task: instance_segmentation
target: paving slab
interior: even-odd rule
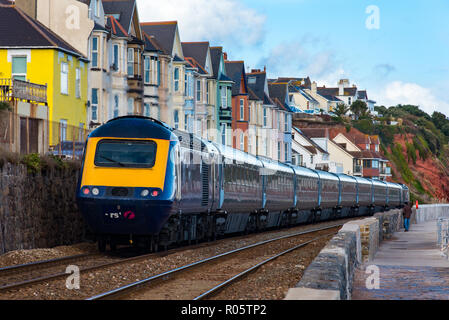
[[[352,296],[353,300],[439,300],[449,300],[449,261],[441,253],[437,244],[437,220],[412,225],[409,232],[400,231],[396,233],[392,239],[383,241],[373,260],[362,265],[355,272]],[[372,273],[365,273],[366,267],[376,265],[379,269],[379,289],[368,290],[366,283]]]

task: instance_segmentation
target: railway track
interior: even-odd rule
[[[159,299],[165,297],[171,299],[194,299],[198,300],[208,298],[266,264],[282,256],[306,246],[316,241],[335,234],[338,230],[324,234],[323,232],[341,227],[343,223],[333,225],[295,233],[262,241],[197,261],[150,277],[91,297],[86,300],[135,299]],[[269,251],[274,242],[283,242],[280,250],[273,254]],[[249,259],[242,257],[249,252],[254,252],[259,257]],[[311,239],[301,239],[315,233],[322,233]],[[270,258],[264,257],[270,253]],[[222,260],[226,261],[220,266]],[[193,292],[201,292],[197,295]],[[211,274],[212,278],[208,278]]]

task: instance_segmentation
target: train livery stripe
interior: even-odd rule
[[[170,145],[170,140],[150,139],[136,139],[109,137],[102,137],[100,138],[90,138],[88,141],[81,186],[96,186],[119,187],[143,187],[164,189],[165,178]],[[95,166],[94,161],[96,149],[98,142],[105,139],[124,140],[133,140],[140,141],[144,140],[156,142],[157,146],[156,159],[154,167],[150,169],[146,168],[108,168]]]

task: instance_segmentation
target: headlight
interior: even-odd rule
[[[149,190],[145,189],[141,192],[141,196],[143,197],[147,197],[149,194]]]
[[[94,188],[92,189],[92,193],[94,196],[98,196],[100,192],[98,188]]]

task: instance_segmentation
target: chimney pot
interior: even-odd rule
[[[223,53],[224,59],[226,62],[228,60],[228,56],[226,52]]]

